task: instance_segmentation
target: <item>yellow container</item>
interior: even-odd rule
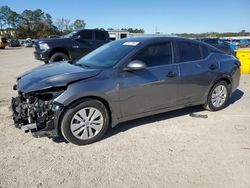
[[[240,50],[236,50],[236,56],[239,60],[241,63],[241,73],[244,74],[250,74],[250,49],[238,49]]]

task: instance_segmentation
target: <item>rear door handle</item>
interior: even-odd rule
[[[211,64],[209,68],[212,70],[213,70],[217,69],[217,65],[213,64]]]
[[[169,71],[167,75],[167,77],[171,78],[176,77],[176,73],[172,72],[174,71]]]

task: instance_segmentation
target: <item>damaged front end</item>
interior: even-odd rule
[[[19,92],[18,96],[12,99],[11,108],[13,112],[13,119],[16,127],[20,128],[26,132],[31,132],[33,136],[37,137],[41,137],[46,136],[50,138],[58,137],[57,129],[57,125],[58,117],[62,109],[62,106],[54,104],[53,100],[63,92],[63,88],[53,88],[48,91],[39,91],[33,92],[28,94]]]

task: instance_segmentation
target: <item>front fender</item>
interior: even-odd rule
[[[60,104],[65,107],[69,106],[70,105],[76,101],[83,98],[99,98],[106,101],[108,104],[111,112],[112,122],[112,127],[116,125],[118,123],[118,119],[121,117],[121,113],[119,103],[119,90],[118,83],[115,83],[115,81],[110,79],[111,80],[97,80],[93,79],[90,81],[89,79],[87,82],[83,80],[69,85],[66,91],[56,98],[54,100],[55,103]]]

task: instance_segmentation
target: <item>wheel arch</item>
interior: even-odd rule
[[[117,123],[118,125],[118,121],[116,117],[112,112],[112,108],[109,102],[103,97],[92,95],[88,96],[85,96],[74,100],[65,106],[59,115],[57,123],[55,127],[57,133],[60,137],[62,136],[61,129],[61,125],[63,117],[66,112],[69,108],[73,106],[73,107],[81,102],[85,102],[84,101],[93,99],[98,101],[102,103],[106,108],[107,109],[110,121],[109,127],[114,127]]]
[[[226,75],[223,75],[223,76],[217,79],[213,84],[209,91],[210,91],[215,84],[221,81],[225,81],[226,82],[228,86],[231,86],[228,88],[232,89],[232,78],[231,80],[230,76]]]
[[[232,84],[232,80],[229,75],[225,75],[227,74],[223,75],[220,77],[219,77],[212,82],[208,88],[204,97],[204,102],[206,101],[209,94],[214,85],[221,81],[225,81],[230,87],[229,86],[230,90],[230,94],[231,96]]]
[[[58,53],[58,52],[66,54],[68,57],[68,58],[72,58],[71,57],[68,50],[66,48],[62,47],[55,47],[57,48],[53,48],[49,54],[49,60],[51,58],[53,54]]]

